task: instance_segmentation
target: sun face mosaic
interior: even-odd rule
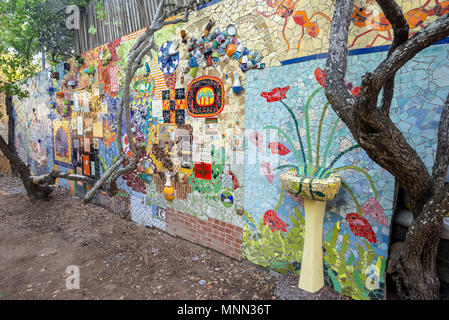
[[[186,103],[188,114],[193,117],[213,117],[218,115],[224,108],[224,100],[223,96],[224,92],[224,88],[220,79],[212,77],[203,76],[198,78],[190,83],[187,89]]]
[[[154,227],[213,249],[239,260],[243,258],[276,271],[300,274],[305,231],[304,199],[327,201],[323,230],[324,274],[326,284],[354,299],[382,299],[385,295],[385,272],[396,182],[389,173],[371,161],[333,111],[323,93],[325,78],[323,54],[327,51],[333,12],[330,1],[292,0],[221,0],[202,7],[192,14],[188,22],[165,27],[154,35],[155,43],[159,49],[146,56],[131,82],[130,109],[132,136],[128,137],[124,126],[118,127],[118,104],[123,95],[124,75],[128,54],[143,30],[86,52],[37,75],[26,84],[31,98],[15,102],[16,143],[19,154],[34,174],[43,174],[55,169],[85,175],[97,180],[119,158],[117,143],[123,143],[125,153],[138,159],[138,168],[118,179],[119,194],[114,198],[99,192],[93,202],[145,226]],[[438,123],[443,103],[449,89],[448,45],[444,42],[426,49],[397,72],[391,117],[431,171],[436,147]],[[351,18],[349,43],[351,54],[348,58],[347,87],[355,97],[358,93],[361,75],[374,69],[386,55],[387,45],[391,44],[391,26],[374,1],[357,0]],[[413,33],[449,11],[447,1],[426,0],[398,1]],[[87,193],[88,185],[59,179],[58,183],[82,198]],[[130,138],[136,142],[136,154],[132,155],[129,146]],[[117,142],[117,130],[121,130],[123,139]]]

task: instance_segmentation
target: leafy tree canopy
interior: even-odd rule
[[[74,55],[74,31],[66,27],[66,8],[70,5],[77,5],[82,11],[88,4],[90,0],[1,0],[0,5],[0,92],[23,98],[27,96],[27,92],[20,90],[20,80],[30,76],[40,69],[40,63],[42,46],[44,46],[46,54],[46,59],[51,65],[60,62]]]

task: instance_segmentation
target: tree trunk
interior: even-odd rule
[[[354,98],[345,85],[344,79],[347,67],[347,46],[350,22],[353,12],[353,0],[340,0],[335,3],[335,9],[331,27],[331,34],[325,72],[325,94],[333,109],[347,126],[358,143],[367,153],[372,160],[390,172],[405,189],[409,197],[414,217],[414,221],[407,233],[405,242],[393,245],[391,250],[388,271],[393,274],[400,298],[423,299],[439,299],[439,282],[436,269],[436,258],[443,216],[449,211],[449,188],[444,186],[449,160],[449,96],[440,120],[437,151],[432,176],[414,148],[407,142],[401,132],[391,120],[389,113],[394,91],[394,78],[397,71],[408,61],[421,51],[434,43],[443,39],[449,35],[449,15],[444,15],[422,29],[408,39],[408,24],[401,9],[394,0],[377,0],[394,31],[394,39],[387,56],[373,72],[368,72],[364,74],[358,95]],[[378,98],[384,88],[380,108],[378,108]]]
[[[425,205],[421,214],[413,222],[407,232],[405,242],[401,242],[393,244],[388,265],[387,272],[391,274],[396,286],[397,292],[400,298],[404,299],[406,298],[420,300],[431,300],[439,299],[439,291],[440,283],[437,275],[436,260],[441,233],[442,220],[444,216],[449,210],[449,184],[440,193],[432,197]]]
[[[15,148],[15,122],[14,118],[13,109],[12,97],[10,96],[6,96],[5,100],[6,108],[6,112],[8,116],[8,144],[10,148]],[[10,161],[11,173],[12,175],[17,176],[18,172]]]

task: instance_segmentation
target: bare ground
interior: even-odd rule
[[[326,287],[314,295],[297,289],[297,276],[283,276],[259,267],[246,261],[239,262],[214,251],[171,236],[156,229],[146,228],[112,214],[102,208],[92,205],[83,205],[81,199],[74,197],[62,188],[57,188],[50,201],[33,203],[28,200],[19,180],[4,176],[0,178],[0,299],[189,299],[302,299],[306,300],[343,299],[341,295]],[[70,265],[78,266],[80,271],[80,290],[70,290],[66,288],[66,268]]]

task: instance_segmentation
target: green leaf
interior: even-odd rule
[[[329,269],[328,271],[328,275],[329,275],[333,284],[334,288],[337,292],[341,292],[341,286],[338,280],[335,276],[333,272]]]
[[[299,223],[298,222],[294,217],[294,216],[291,215],[289,216],[290,220],[295,227],[299,227]]]
[[[353,276],[354,280],[354,281],[361,291],[362,293],[367,291],[364,284],[361,278],[360,279],[360,275],[358,271],[359,270],[354,270]]]
[[[339,233],[340,227],[340,222],[338,221],[334,226],[333,230],[332,231],[330,239],[328,241],[330,242],[330,246],[332,247],[336,247],[336,241]],[[329,234],[328,237],[329,239]]]
[[[381,260],[380,275],[380,279],[383,280],[384,278],[384,273],[386,265],[386,258],[380,258]]]
[[[341,250],[342,256],[346,253],[349,241],[349,235],[350,234],[346,233],[343,238],[342,246]]]
[[[355,257],[352,251],[350,255],[350,256],[347,261],[346,263],[349,265],[353,265],[352,264],[355,259]]]

